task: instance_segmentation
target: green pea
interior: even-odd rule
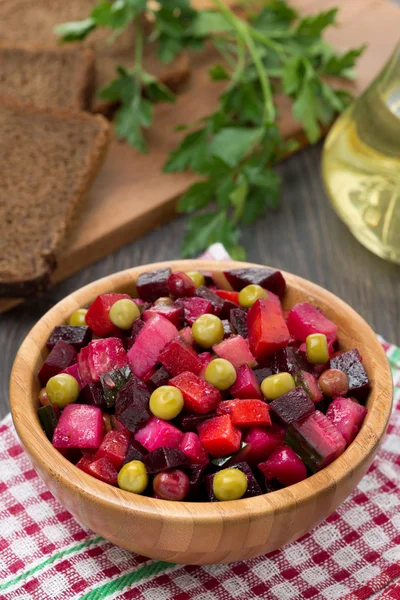
[[[80,390],[77,380],[72,375],[65,373],[59,373],[48,380],[46,387],[46,393],[49,400],[52,404],[61,408],[62,408],[76,401],[78,398]]]
[[[222,358],[218,358],[211,361],[208,365],[205,371],[204,377],[207,382],[213,385],[218,389],[222,391],[227,389],[235,383],[237,376],[234,366],[228,361]]]

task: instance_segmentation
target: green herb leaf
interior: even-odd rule
[[[237,245],[230,246],[229,249],[229,253],[233,260],[242,261],[246,260],[247,256],[246,250],[243,246],[236,244]]]
[[[122,67],[118,67],[117,72],[117,77],[111,81],[109,85],[100,90],[99,94],[100,98],[113,102],[120,101],[124,104],[129,104],[137,92],[137,85],[131,74],[133,73]]]
[[[215,185],[214,182],[207,180],[208,181],[199,182],[192,185],[180,199],[177,207],[179,212],[187,213],[202,209],[212,200],[215,189]]]
[[[227,209],[231,202],[231,195],[235,188],[235,183],[233,178],[233,174],[231,172],[223,177],[216,180],[216,184],[215,195],[217,205],[222,209]]]
[[[204,10],[197,13],[197,15],[192,25],[190,32],[193,36],[200,37],[208,37],[212,34],[231,32],[233,29],[232,25],[230,24],[222,14],[216,11],[208,11]]]
[[[211,243],[210,240],[219,241],[219,234],[223,226],[226,215],[224,212],[212,212],[199,215],[189,218],[187,229],[182,246],[181,253],[183,257],[189,257],[195,255],[201,250],[205,248]]]
[[[249,191],[249,186],[247,181],[242,175],[238,180],[237,186],[233,190],[230,195],[230,199],[232,204],[235,208],[233,217],[235,222],[236,222],[241,218],[244,211],[246,199]]]
[[[210,145],[211,154],[218,156],[226,162],[230,167],[235,167],[244,157],[250,150],[253,145],[260,141],[263,133],[262,129],[258,128],[257,129],[247,128],[232,127],[223,129],[215,135]]]
[[[301,122],[304,128],[310,143],[314,143],[317,142],[320,136],[320,129],[317,117],[316,98],[312,86],[309,82],[304,82],[300,92],[293,106],[293,113],[297,121]]]
[[[92,31],[96,28],[96,23],[93,18],[89,17],[81,21],[69,22],[55,26],[53,30],[55,34],[59,36],[62,42],[67,42],[78,41],[82,40]]]
[[[308,45],[316,38],[318,38],[327,27],[335,24],[338,11],[337,7],[326,11],[321,12],[315,15],[308,16],[300,20],[300,21],[296,28],[297,35],[307,41]]]
[[[366,49],[366,45],[362,45],[361,47],[351,50],[341,55],[332,55],[328,58],[323,66],[324,73],[328,75],[332,75],[344,77],[351,79],[355,79],[354,67],[357,60],[363,53]]]
[[[283,71],[282,83],[283,89],[286,94],[290,96],[296,93],[300,89],[303,77],[304,77],[304,68],[302,71],[303,64],[302,60],[300,56],[295,56],[285,61]]]
[[[164,167],[164,172],[181,172],[187,169],[191,169],[197,172],[200,172],[206,161],[209,154],[208,135],[207,129],[204,128],[187,135],[178,148],[170,153],[169,158]]]
[[[168,102],[172,103],[175,102],[175,97],[171,90],[161,82],[155,77],[148,73],[144,71],[142,73],[142,82],[146,96],[150,101],[154,103],[163,102]]]
[[[182,50],[182,45],[180,41],[176,39],[168,37],[165,33],[159,36],[158,40],[157,55],[161,62],[166,63],[172,62],[176,57]]]
[[[226,80],[230,78],[229,74],[223,65],[219,64],[215,65],[209,69],[210,78],[214,81],[219,81]]]
[[[264,32],[272,32],[273,34],[279,31],[286,30],[296,19],[299,14],[284,1],[280,0],[276,0],[268,3],[268,5],[264,7],[252,17],[251,21],[255,28]]]
[[[116,0],[113,2],[103,0],[96,5],[92,10],[91,16],[98,26],[109,27],[115,29],[125,29],[135,17],[146,9],[146,0]]]

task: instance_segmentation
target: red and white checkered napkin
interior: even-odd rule
[[[99,600],[103,599],[172,600],[248,600],[259,598],[275,600],[308,599],[344,600],[373,598],[400,599],[400,490],[397,486],[400,482],[400,349],[382,342],[392,366],[396,388],[395,407],[387,435],[376,460],[351,497],[321,525],[298,541],[268,555],[235,564],[199,567],[174,565],[149,559],[127,552],[96,536],[76,521],[57,501],[38,477],[20,446],[9,415],[0,425],[0,600]]]

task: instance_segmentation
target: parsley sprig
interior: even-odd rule
[[[189,169],[198,174],[200,180],[189,188],[178,203],[178,211],[191,214],[182,245],[182,256],[192,256],[217,240],[222,242],[234,258],[243,259],[246,253],[240,243],[240,226],[249,224],[264,214],[266,208],[274,209],[278,206],[281,182],[274,166],[279,159],[297,146],[294,140],[284,140],[279,132],[274,94],[280,93],[290,97],[294,117],[302,126],[311,144],[319,140],[322,131],[348,104],[350,96],[345,90],[329,85],[329,76],[354,78],[354,66],[364,47],[338,54],[322,37],[326,27],[335,25],[337,8],[303,17],[284,0],[246,2],[245,15],[233,11],[221,0],[213,0],[214,10],[197,11],[191,7],[189,0],[163,0],[157,3],[140,0],[100,0],[87,20],[58,26],[57,31],[64,41],[83,39],[98,27],[108,27],[114,30],[112,37],[116,37],[128,27],[134,27],[135,47],[132,70],[118,67],[116,77],[101,93],[101,98],[121,103],[116,115],[116,133],[142,152],[146,151],[144,129],[151,125],[154,102],[174,102],[174,95],[151,74],[144,70],[142,62],[144,40],[156,41],[160,60],[169,63],[181,50],[202,48],[206,42],[212,43],[222,58],[208,71],[212,81],[227,81],[214,112],[195,123],[181,126],[186,135],[180,144],[170,155],[164,167],[165,172],[179,172]],[[149,35],[146,21],[153,24]]]

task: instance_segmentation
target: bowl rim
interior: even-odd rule
[[[348,313],[349,317],[367,333],[370,347],[380,365],[380,378],[385,385],[379,390],[375,387],[368,400],[371,405],[358,435],[340,456],[328,466],[295,485],[255,497],[220,503],[204,502],[171,502],[130,493],[102,482],[83,472],[61,455],[46,437],[40,425],[34,405],[32,388],[36,376],[31,367],[43,353],[44,345],[40,347],[35,338],[43,338],[42,329],[48,338],[55,325],[60,324],[60,317],[66,319],[74,310],[89,303],[100,293],[121,288],[135,287],[134,282],[139,274],[146,271],[170,267],[174,270],[199,270],[204,272],[245,267],[266,267],[256,263],[194,259],[190,260],[175,260],[148,264],[123,270],[94,281],[82,287],[65,297],[43,315],[26,336],[17,353],[10,377],[10,403],[13,422],[20,440],[27,453],[51,475],[66,487],[94,501],[102,501],[104,505],[112,505],[114,509],[127,510],[145,514],[147,518],[157,520],[163,513],[176,520],[186,521],[197,518],[209,522],[232,518],[246,520],[270,513],[287,512],[296,505],[310,502],[317,492],[321,494],[328,493],[332,488],[351,478],[352,473],[363,466],[382,440],[390,418],[393,400],[393,385],[390,367],[385,353],[375,333],[361,316],[350,306],[331,292],[308,280],[285,271],[281,271],[289,285],[305,292],[307,296],[323,297]]]

